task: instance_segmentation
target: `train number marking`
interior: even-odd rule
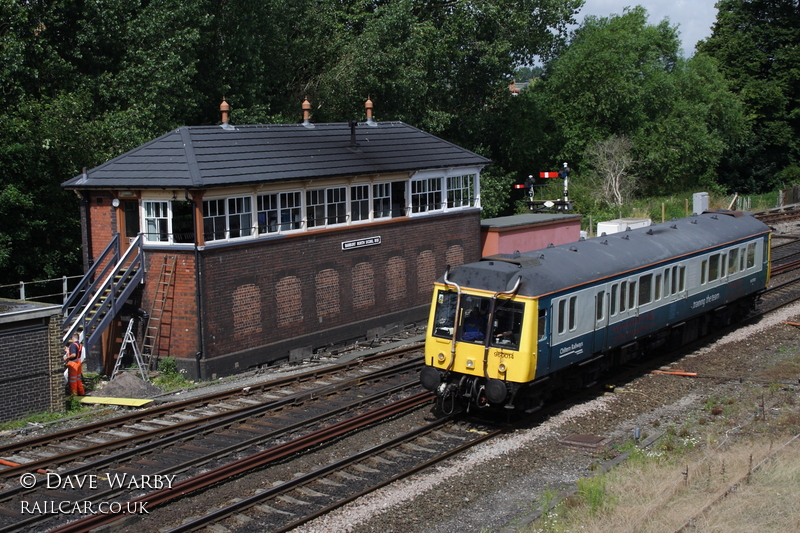
[[[508,353],[500,351],[496,351],[492,353],[494,357],[509,359],[514,359],[514,354],[512,353]]]

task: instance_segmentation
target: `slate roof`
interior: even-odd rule
[[[313,179],[466,166],[482,166],[490,163],[488,159],[401,122],[381,122],[375,127],[360,122],[355,129],[356,149],[351,148],[351,129],[348,123],[315,124],[311,129],[299,124],[215,126],[181,127],[69,180],[61,186],[71,189],[136,188],[205,188],[304,179]]]
[[[733,244],[743,239],[770,232],[770,228],[752,216],[735,212],[708,212],[699,215],[638,229],[523,253],[519,255],[503,254],[483,258],[480,262],[462,265],[453,269],[447,279],[463,288],[480,289],[493,292],[512,289],[517,276],[522,276],[518,295],[537,297],[620,275],[676,258],[688,256],[716,247]]]

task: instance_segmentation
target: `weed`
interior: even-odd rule
[[[591,515],[594,515],[606,506],[609,500],[609,495],[606,489],[606,478],[603,474],[589,478],[583,478],[577,481],[578,494],[583,501],[587,506]]]

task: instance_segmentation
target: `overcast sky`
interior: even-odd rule
[[[678,25],[684,56],[689,57],[694,54],[694,47],[699,40],[706,38],[711,35],[711,27],[716,19],[717,10],[714,6],[717,0],[586,0],[577,18],[578,22],[582,21],[584,16],[591,15],[606,17],[615,13],[620,15],[625,7],[639,5],[643,6],[648,11],[648,23],[655,25],[667,17],[673,26]]]

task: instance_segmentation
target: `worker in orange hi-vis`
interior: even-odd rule
[[[67,365],[68,377],[68,384],[69,390],[72,395],[84,396],[85,393],[82,381],[82,364],[78,353],[71,352],[69,346],[65,346],[65,350],[64,359]]]

